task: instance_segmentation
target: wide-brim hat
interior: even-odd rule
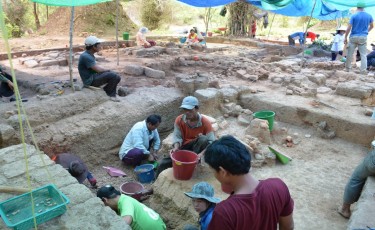
[[[68,153],[57,154],[55,162],[63,167],[68,170],[71,175],[77,179],[79,183],[83,183],[87,177],[88,173],[88,171],[87,167],[84,163],[78,156]]]
[[[337,30],[338,31],[346,31],[347,29],[348,28],[344,26],[340,26]]]
[[[191,192],[185,192],[184,194],[189,197],[192,198],[200,199],[204,199],[212,203],[219,203],[221,200],[218,198],[214,197],[214,190],[212,186],[206,182],[200,182],[194,185]]]

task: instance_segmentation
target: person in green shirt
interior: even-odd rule
[[[111,185],[107,185],[102,187],[97,191],[97,195],[103,202],[107,206],[108,206],[124,219],[127,224],[130,225],[133,230],[150,230],[148,229],[157,230],[165,230],[166,226],[159,214],[145,205],[141,203],[135,199],[129,196],[122,194]]]

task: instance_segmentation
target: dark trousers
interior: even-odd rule
[[[295,41],[289,34],[288,39],[288,41],[290,46],[295,46]]]
[[[209,144],[207,136],[203,135],[201,135],[201,136],[190,142],[180,147],[180,150],[187,150],[192,151],[198,154],[202,152]],[[166,169],[172,167],[172,159],[169,157],[164,157],[159,163],[159,165],[156,173],[156,177],[158,177],[159,174]]]
[[[13,95],[14,93],[14,91],[9,87],[8,83],[4,82],[0,82],[0,97],[9,97]],[[5,72],[1,71],[1,74],[9,80],[13,82],[12,77],[12,76]]]
[[[99,73],[95,75],[92,84],[91,82],[91,86],[98,87],[102,86],[102,85],[106,84],[107,85],[103,88],[107,95],[111,97],[115,97],[116,95],[116,88],[118,83],[120,82],[121,78],[118,74],[112,71],[109,71],[105,72]]]
[[[126,165],[137,166],[141,164],[142,160],[146,159],[148,156],[148,154],[144,154],[142,150],[137,148],[132,148],[134,149],[129,150],[127,154],[124,156],[122,160]]]
[[[129,150],[125,156],[123,157],[122,161],[127,165],[137,166],[141,164],[142,160],[146,160],[149,156],[149,154],[144,154],[142,149],[134,148],[130,150]],[[152,146],[153,146],[154,140],[155,139],[151,139],[149,142],[149,146],[148,150],[149,152]]]
[[[332,59],[330,60],[335,61],[336,60],[337,54],[336,52],[332,52],[331,55],[332,53]],[[342,56],[343,55],[343,51],[339,51],[338,53]]]

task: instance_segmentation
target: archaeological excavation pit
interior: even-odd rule
[[[200,101],[200,112],[210,117],[217,137],[228,134],[234,135],[253,149],[252,174],[259,179],[279,176],[288,186],[295,203],[294,218],[296,229],[333,229],[358,228],[369,221],[365,214],[372,211],[364,206],[368,201],[366,197],[361,197],[349,222],[337,214],[336,209],[341,202],[344,187],[353,170],[364,157],[375,134],[374,123],[370,118],[375,79],[341,71],[343,64],[326,62],[324,58],[310,57],[306,60],[305,66],[301,69],[299,52],[279,45],[258,42],[250,44],[240,40],[231,45],[209,48],[205,51],[184,49],[166,42],[164,47],[158,47],[153,50],[129,48],[121,49],[120,66],[116,65],[116,49],[105,49],[99,62],[118,71],[122,76],[121,87],[124,93],[120,103],[110,102],[102,91],[94,91],[87,89],[73,93],[65,84],[69,77],[66,67],[56,64],[49,66],[26,67],[20,58],[14,60],[20,83],[29,100],[24,105],[40,149],[49,157],[56,153],[71,152],[80,156],[98,180],[99,185],[111,184],[118,188],[124,182],[136,180],[133,169],[123,165],[118,156],[118,150],[126,134],[135,123],[154,113],[161,115],[163,120],[158,129],[163,141],[161,154],[168,154],[171,143],[170,136],[172,132],[174,119],[182,112],[179,107],[184,95],[195,95]],[[81,185],[65,171],[46,157],[47,167],[52,173],[54,182],[72,201],[64,215],[41,225],[41,229],[51,229],[87,227],[91,229],[119,229],[122,223],[115,213],[104,207],[88,184]],[[154,183],[144,185],[154,189],[154,194],[144,202],[162,216],[169,229],[181,229],[186,223],[195,223],[198,217],[192,207],[191,202],[183,193],[190,190],[192,185],[200,181],[206,181],[214,185],[216,196],[225,199],[228,195],[224,193],[206,164],[198,165],[192,179],[188,181],[174,180],[171,168],[163,172]],[[0,107],[1,143],[0,158],[1,184],[18,187],[23,186],[26,182],[22,148],[16,144],[21,142],[14,103],[3,102]],[[31,164],[30,169],[32,187],[38,187],[50,182],[45,169],[37,159],[37,155],[30,144],[29,148]],[[275,111],[275,122],[272,132],[264,128],[262,120],[254,120],[252,113],[261,110]],[[291,157],[292,161],[287,164],[281,164],[267,147],[272,146]],[[129,176],[117,178],[109,176],[102,166],[111,166],[122,169]],[[367,181],[364,191],[374,191],[374,178]],[[0,193],[0,200],[9,199],[13,194]],[[74,75],[78,90],[80,81],[76,68]],[[26,132],[26,141],[32,145],[30,133]],[[287,146],[286,140],[289,135],[293,143]],[[47,51],[44,56],[56,56]],[[6,228],[2,221],[0,226]],[[100,216],[93,220],[92,216]],[[193,60],[198,55],[198,61]]]

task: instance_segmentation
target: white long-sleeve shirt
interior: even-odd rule
[[[154,131],[149,131],[147,127],[146,121],[145,120],[143,121],[137,122],[132,128],[126,136],[122,145],[120,149],[119,154],[120,159],[124,159],[122,158],[127,154],[129,150],[136,148],[142,150],[144,154],[148,154],[150,153],[148,149],[150,148],[149,143],[151,139],[154,139],[154,143],[153,148],[155,151],[159,150],[160,146],[160,138],[157,129],[153,130]]]
[[[340,34],[336,34],[334,38],[333,43],[331,49],[331,51],[337,52],[339,51],[343,51],[344,47],[344,42],[345,38],[344,35]]]

